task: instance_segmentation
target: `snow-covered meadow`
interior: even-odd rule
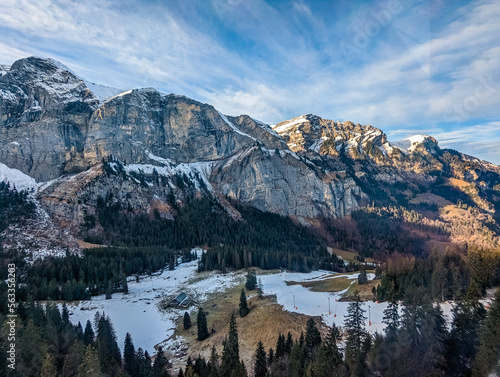
[[[106,300],[104,295],[97,296],[87,301],[82,301],[68,305],[71,321],[76,324],[80,322],[84,328],[87,320],[93,321],[96,312],[104,313],[110,317],[116,332],[119,346],[123,348],[126,332],[130,333],[136,348],[141,347],[151,353],[154,352],[154,346],[170,338],[174,333],[175,321],[184,314],[185,309],[169,309],[165,312],[160,310],[158,305],[163,298],[177,295],[181,292],[187,292],[197,303],[203,303],[211,292],[222,292],[238,284],[242,284],[244,278],[242,274],[229,274],[223,275],[217,272],[203,273],[203,280],[197,275],[197,260],[192,262],[179,265],[174,271],[167,270],[157,275],[141,277],[139,282],[132,281],[128,283],[129,293],[114,293],[111,299]]]
[[[117,334],[119,346],[123,347],[125,335],[129,331],[136,347],[141,347],[149,352],[154,352],[154,346],[161,343],[167,347],[173,340],[168,341],[174,333],[175,323],[184,313],[184,309],[170,309],[166,312],[160,310],[158,305],[163,298],[176,295],[181,292],[186,292],[200,304],[206,301],[208,294],[222,292],[244,282],[244,275],[240,272],[223,274],[213,272],[197,274],[197,261],[179,265],[173,272],[167,270],[160,274],[141,278],[139,282],[129,281],[129,294],[117,293],[113,294],[112,299],[106,300],[104,295],[94,297],[88,301],[83,301],[69,305],[70,319],[75,325],[79,320],[84,327],[87,320],[93,321],[96,312],[104,313],[111,318]],[[320,316],[327,325],[334,323],[342,327],[349,303],[338,301],[345,291],[335,293],[321,292],[314,292],[300,285],[287,285],[287,281],[300,282],[315,281],[335,277],[346,277],[354,282],[357,278],[357,274],[337,274],[327,271],[316,271],[309,273],[295,273],[285,272],[262,275],[258,277],[262,283],[264,294],[276,295],[278,304],[282,305],[284,310],[315,316]],[[366,327],[371,333],[383,331],[382,318],[386,303],[367,302],[362,304],[367,316]],[[444,313],[449,315],[452,304],[443,304]],[[369,279],[373,279],[373,274],[368,274]],[[371,325],[367,318],[370,314]]]

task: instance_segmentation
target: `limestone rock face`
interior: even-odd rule
[[[19,169],[40,181],[54,179],[63,173],[72,171],[73,165],[70,161],[82,153],[84,137],[91,114],[98,105],[98,101],[82,80],[50,60],[35,58],[26,58],[15,62],[7,73],[0,76],[0,161],[11,167]]]
[[[0,162],[27,174],[38,182],[53,181],[38,192],[38,198],[46,210],[64,228],[77,229],[93,211],[97,198],[113,193],[137,213],[150,213],[153,207],[168,217],[173,208],[190,197],[207,196],[222,203],[233,217],[238,218],[238,214],[225,199],[226,196],[263,210],[289,216],[316,217],[341,217],[374,200],[383,200],[390,203],[435,181],[437,176],[457,177],[478,186],[478,196],[499,185],[500,167],[464,155],[440,149],[436,140],[428,136],[417,136],[398,143],[389,143],[385,134],[375,127],[324,119],[313,115],[304,115],[278,124],[272,128],[246,115],[235,117],[225,116],[211,106],[182,96],[162,94],[154,89],[133,89],[105,99],[96,97],[83,80],[58,63],[48,59],[26,58],[16,62],[10,67],[0,66]]]
[[[257,147],[253,147],[225,163],[220,165],[213,171],[211,180],[216,188],[225,195],[251,205],[259,209],[290,216],[295,215],[313,218],[320,215],[331,217],[338,217],[343,216],[359,206],[358,200],[367,197],[352,179],[343,177],[329,178],[327,174],[320,174],[309,166],[293,152],[269,150]]]

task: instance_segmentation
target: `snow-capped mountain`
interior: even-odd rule
[[[222,114],[213,107],[182,96],[161,93],[151,88],[122,91],[90,84],[51,59],[27,58],[15,62],[10,69],[2,67],[0,82],[0,162],[4,165],[0,179],[17,180],[10,169],[15,169],[36,182],[38,200],[54,220],[62,226],[78,231],[86,216],[93,213],[97,198],[110,192],[140,214],[159,209],[163,216],[171,216],[176,201],[181,203],[191,197],[206,196],[221,203],[234,218],[239,216],[226,199],[232,199],[259,209],[289,216],[314,217],[342,217],[363,205],[376,202],[387,204],[409,199],[422,189],[431,190],[438,177],[460,179],[476,188],[484,210],[494,214],[498,195],[491,192],[499,184],[500,168],[454,151],[442,150],[431,136],[416,136],[391,144],[382,130],[345,121],[333,121],[309,114],[285,121],[271,127],[246,115],[235,117]]]

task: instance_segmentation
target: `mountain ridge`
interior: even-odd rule
[[[46,184],[39,186],[36,196],[53,220],[77,235],[88,216],[93,216],[98,197],[106,197],[110,192],[119,193],[115,199],[125,203],[139,213],[149,213],[153,207],[167,217],[175,213],[175,207],[194,198],[204,196],[221,204],[237,219],[237,212],[226,199],[230,199],[267,211],[287,216],[341,218],[367,204],[390,205],[412,202],[423,192],[438,192],[453,203],[459,198],[479,206],[486,213],[497,216],[500,167],[454,151],[440,148],[437,141],[431,136],[409,138],[409,144],[390,143],[382,130],[348,121],[339,122],[308,114],[270,126],[246,115],[226,116],[211,106],[183,96],[161,93],[153,88],[131,89],[101,100],[89,89],[85,81],[53,61],[39,58],[26,58],[16,62],[0,78],[0,162]],[[464,182],[454,187],[450,178]]]

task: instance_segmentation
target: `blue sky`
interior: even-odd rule
[[[374,1],[324,0],[313,1],[215,0],[170,1],[150,0],[96,0],[80,1],[58,0],[0,0],[0,63],[11,63],[19,58],[31,55],[51,57],[60,61],[88,80],[126,90],[135,87],[154,87],[163,91],[182,94],[213,105],[222,112],[230,115],[247,114],[271,124],[303,114],[312,113],[326,118],[373,125],[385,131],[392,141],[417,133],[430,134],[437,138],[442,147],[449,147],[500,164],[500,9],[500,2],[493,0],[463,1],[418,0],[410,2],[399,0]]]

